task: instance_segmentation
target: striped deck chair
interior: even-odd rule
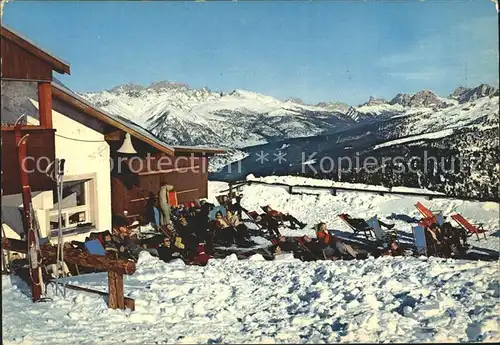
[[[416,251],[417,255],[426,255],[427,257],[427,245],[425,235],[425,230],[423,225],[420,225],[412,227],[412,229]]]
[[[370,237],[374,237],[370,234],[373,230],[373,228],[367,223],[365,227],[357,227],[350,223],[347,217],[345,216],[349,216],[346,214],[338,214],[339,218],[343,220],[345,223],[349,225],[349,227],[353,230],[354,234],[355,235],[361,232],[363,232],[364,235],[366,239],[369,239]]]
[[[423,204],[419,202],[418,201],[416,205],[415,203],[415,206],[420,213],[421,213],[424,218],[429,218],[434,216],[434,213],[423,205]]]
[[[476,234],[478,241],[479,239],[479,233],[483,233],[485,240],[486,238],[486,231],[488,231],[483,228],[483,223],[477,224],[472,224],[468,221],[460,214],[455,214],[450,217],[457,223],[465,230],[469,233],[468,237],[473,236],[471,235]]]
[[[373,216],[375,217],[370,218],[367,222],[371,227],[375,235],[375,238],[383,243],[388,243],[392,235],[393,237],[395,233],[394,231],[383,231],[377,218],[377,215]]]

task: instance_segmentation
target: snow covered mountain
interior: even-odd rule
[[[415,102],[433,104],[436,108],[409,107],[399,104],[364,105],[357,108],[351,108],[352,116],[359,114],[363,116],[370,114],[367,109],[372,111],[373,116],[380,115],[377,122],[363,122],[344,130],[332,134],[286,140],[245,149],[247,157],[240,162],[233,163],[231,170],[227,169],[214,173],[211,177],[222,180],[242,179],[251,172],[257,176],[280,175],[296,175],[334,179],[338,178],[338,158],[349,157],[351,162],[363,161],[369,157],[377,160],[378,170],[371,172],[353,169],[346,173],[342,173],[342,181],[377,185],[425,188],[445,193],[450,196],[473,197],[488,200],[498,200],[499,176],[498,152],[499,100],[495,90],[489,90],[490,95],[478,98],[484,88],[462,90],[461,95],[469,94],[471,100],[463,103],[451,100],[445,100],[449,105],[443,107],[425,91]],[[391,117],[382,114],[389,109],[398,110]],[[269,154],[267,161],[255,162],[263,154]],[[286,160],[281,162],[274,156],[280,151]],[[428,157],[435,157],[437,162],[424,163]],[[418,157],[420,162],[415,166],[412,157]],[[381,159],[390,159],[386,164]],[[404,165],[406,169],[400,169],[400,165]],[[401,162],[395,163],[400,156]],[[415,95],[405,98],[412,99]],[[343,165],[342,169],[349,170]]]
[[[359,106],[352,106],[338,102],[322,102],[315,105],[308,105],[295,97],[284,101],[265,95],[243,90],[236,90],[230,93],[216,92],[207,89],[192,89],[183,84],[164,81],[151,84],[147,87],[133,84],[122,85],[106,91],[80,94],[85,98],[113,114],[124,116],[147,128],[170,144],[191,145],[207,145],[231,148],[240,148],[292,138],[331,134],[362,124],[370,123],[397,116],[435,111],[472,101],[499,91],[485,84],[473,89],[460,88],[448,98],[442,98],[427,89],[413,94],[399,94],[390,101],[371,97],[369,101]]]
[[[431,189],[457,196],[474,196],[490,200],[498,198],[498,166],[497,162],[498,138],[498,89],[485,84],[472,88],[458,87],[449,97],[441,97],[428,89],[412,94],[399,93],[389,101],[372,97],[364,104],[353,106],[338,102],[324,102],[309,106],[296,97],[284,101],[265,95],[243,90],[236,90],[230,93],[216,92],[206,89],[191,89],[187,85],[169,82],[157,82],[146,87],[132,84],[119,86],[107,91],[82,94],[85,98],[112,113],[124,116],[144,126],[168,143],[186,145],[208,145],[228,148],[228,153],[211,160],[212,179],[240,179],[251,173],[260,176],[272,174],[300,174],[302,170],[302,154],[317,152],[319,157],[314,161],[317,167],[322,156],[335,157],[358,153],[361,157],[374,156],[421,155],[425,152],[450,160],[462,158],[482,161],[473,172],[466,169],[455,173],[430,171],[404,174],[383,173],[367,174],[359,173],[342,176],[347,181],[361,183],[396,185]],[[273,154],[279,151],[287,152],[287,164],[280,164],[271,158],[261,164],[255,164],[255,155],[261,151]],[[232,168],[230,173],[221,168],[229,164],[240,164],[242,169]],[[320,177],[333,179],[338,174],[336,169]]]
[[[147,128],[170,144],[195,145],[209,145],[236,148],[259,144],[277,140],[330,133],[347,128],[356,122],[342,111],[342,106],[330,104],[310,106],[297,99],[281,101],[272,97],[244,90],[236,90],[228,94],[207,89],[190,89],[186,85],[167,82],[159,82],[146,87],[131,84],[119,86],[108,91],[82,94],[88,100],[108,111],[128,118]]]

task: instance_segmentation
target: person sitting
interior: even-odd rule
[[[447,254],[446,249],[443,245],[443,239],[441,230],[437,223],[433,223],[429,226],[425,228],[425,234],[428,254],[432,255],[433,254],[438,256],[442,256]]]
[[[277,255],[285,253],[294,253],[294,257],[298,250],[297,245],[292,242],[288,241],[286,237],[285,236],[281,236],[276,239],[274,239],[271,241],[275,247],[274,253]]]
[[[381,255],[388,256],[403,256],[404,254],[404,252],[400,245],[397,241],[391,241],[389,244],[389,248]]]
[[[305,235],[298,239],[300,247],[298,258],[303,261],[313,261],[325,258],[324,257],[322,249],[320,243],[316,240],[311,239],[309,236]]]
[[[191,260],[190,264],[196,265],[205,266],[208,262],[211,257],[212,256],[208,255],[205,249],[205,245],[201,242],[196,248],[196,252],[195,257]]]
[[[195,249],[198,242],[198,240],[195,233],[195,230],[192,224],[188,223],[187,219],[184,216],[179,219],[179,225],[178,223],[177,231],[178,235],[182,237],[183,241],[183,243],[187,245],[190,249]]]
[[[442,228],[443,238],[443,242],[447,245],[450,256],[460,258],[464,257],[466,253],[466,249],[464,245],[463,246],[460,240],[462,239],[461,229],[457,229],[452,226],[449,222],[443,224]]]
[[[118,248],[117,244],[113,239],[110,233],[109,232],[104,235],[103,247],[106,252],[106,254],[116,258],[118,258]]]
[[[351,224],[354,228],[358,229],[371,228],[371,227],[364,219],[360,218],[353,218],[348,214],[344,214],[344,217],[347,222]],[[384,227],[389,230],[393,228],[396,224],[389,224],[377,219],[381,227]]]
[[[136,242],[137,238],[124,226],[119,221],[113,225],[113,232],[115,235],[115,242],[117,243],[118,251],[118,256],[121,258],[130,258],[137,259],[140,252],[144,250],[148,251],[152,255],[158,256],[155,248],[144,248],[144,246],[139,246]]]
[[[246,246],[251,245],[250,241],[250,237],[247,226],[240,221],[238,215],[227,209],[226,214],[226,218],[229,224],[235,231],[235,235],[236,243],[240,246]]]
[[[280,220],[283,225],[284,223],[285,222],[289,222],[290,226],[288,227],[291,229],[296,229],[296,225],[303,229],[307,224],[301,222],[291,215],[287,213],[281,213],[280,211],[274,210],[269,204],[265,207],[267,215],[278,220],[279,222]]]
[[[181,257],[180,252],[172,244],[170,238],[166,236],[163,241],[157,249],[158,255],[158,256],[162,261],[167,262]]]
[[[356,259],[359,253],[350,245],[345,243],[339,238],[330,234],[327,229],[327,226],[325,222],[320,222],[317,226],[317,237],[322,247],[325,259],[330,258],[338,258],[339,254],[342,256],[348,256]]]
[[[216,241],[228,246],[234,244],[234,229],[229,225],[229,221],[223,217],[222,212],[218,211],[215,216],[214,224],[216,229],[215,234]]]

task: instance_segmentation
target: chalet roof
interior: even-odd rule
[[[45,49],[42,48],[35,43],[29,39],[23,36],[11,28],[3,24],[2,23],[0,32],[2,37],[10,40],[17,44],[18,46],[34,55],[48,63],[57,72],[63,74],[70,74],[70,67],[69,63],[58,57],[52,54]]]
[[[200,153],[213,154],[226,152],[221,149],[181,146],[171,146],[160,139],[148,130],[124,117],[117,115],[113,115],[94,105],[68,88],[57,82],[52,82],[52,88],[54,96],[63,100],[78,108],[84,112],[104,122],[121,130],[142,141],[147,143],[160,151],[174,156],[176,152],[181,153]]]

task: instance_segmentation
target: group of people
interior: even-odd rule
[[[272,256],[285,252],[292,252],[295,257],[305,261],[318,260],[353,259],[367,257],[367,250],[338,237],[328,231],[326,222],[321,222],[316,225],[316,239],[306,236],[291,238],[280,235],[279,226],[286,226],[291,229],[304,228],[307,224],[300,221],[292,215],[275,210],[269,205],[261,207],[262,212],[249,211],[241,206],[241,195],[231,196],[225,195],[218,197],[219,207],[204,200],[172,206],[166,211],[159,199],[152,199],[151,208],[145,216],[143,223],[151,223],[158,231],[158,235],[148,239],[139,239],[124,216],[113,216],[113,233],[105,232],[100,239],[107,254],[122,259],[137,259],[140,252],[145,250],[167,262],[179,257],[188,263],[204,264],[214,255],[217,247],[251,247],[256,244],[251,240],[249,229],[242,220],[243,212],[259,227],[260,231],[267,231],[267,237],[273,244]],[[466,248],[461,242],[465,242],[466,234],[452,227],[450,223],[445,223],[442,227],[434,223],[425,228],[426,240],[428,247],[428,254],[448,257],[453,256],[458,257],[464,255]],[[376,255],[400,256],[405,254],[396,238],[390,237],[382,251],[369,253]],[[363,220],[349,217],[349,223],[362,222],[367,223]],[[393,225],[379,221],[380,225],[391,230]],[[358,227],[369,225],[360,223]]]
[[[176,258],[180,258],[189,263],[205,263],[214,252],[216,247],[230,247],[234,245],[241,247],[249,247],[256,244],[251,240],[247,226],[240,220],[241,209],[238,204],[229,203],[226,197],[222,202],[225,212],[220,211],[214,212],[215,205],[203,200],[198,203],[193,202],[189,205],[184,204],[168,206],[168,220],[160,216],[166,213],[161,213],[159,199],[153,200],[151,212],[147,212],[145,216],[141,221],[135,223],[150,224],[157,230],[157,235],[146,239],[140,239],[137,233],[133,229],[135,225],[130,225],[125,217],[118,215],[113,216],[113,228],[112,233],[108,231],[101,233],[93,233],[87,240],[99,239],[107,255],[121,259],[137,259],[141,251],[148,251],[151,255],[156,256],[165,261],[170,261]]]
[[[328,231],[326,222],[320,222],[316,227],[316,238],[312,238],[308,236],[304,236],[290,240],[283,236],[273,241],[275,248],[273,253],[278,254],[289,252],[293,253],[295,257],[303,261],[326,260],[351,259],[365,258],[369,253],[359,249]],[[372,253],[372,254],[396,256],[402,256],[404,253],[399,243],[394,239],[390,241],[387,249],[379,253]]]
[[[437,256],[449,258],[450,257],[455,257],[459,258],[464,256],[468,248],[467,239],[467,234],[465,230],[453,227],[450,222],[444,222],[441,226],[436,223],[433,223],[425,227],[425,236],[427,248],[427,254]]]

